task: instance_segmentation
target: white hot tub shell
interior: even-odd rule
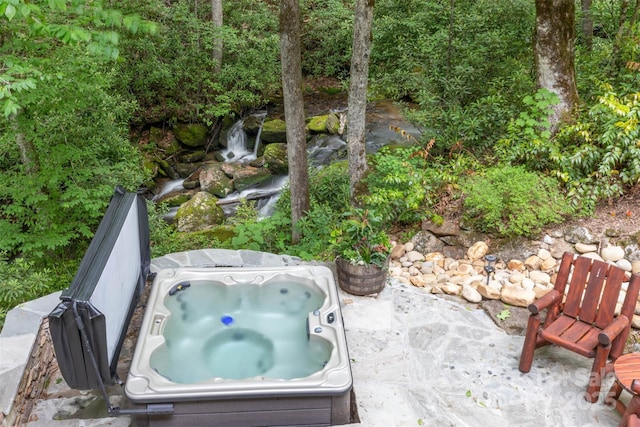
[[[335,281],[332,271],[323,265],[262,268],[182,268],[161,270],[154,280],[125,387],[125,394],[136,405],[172,403],[174,411],[171,415],[137,417],[150,425],[167,425],[178,422],[182,425],[266,425],[325,425],[348,424],[350,413],[351,370]],[[202,306],[212,305],[206,312],[208,319],[193,319],[190,323],[200,328],[195,334],[202,338],[187,349],[196,356],[181,365],[177,370],[197,371],[208,342],[232,331],[253,331],[267,342],[275,342],[275,349],[270,356],[270,366],[263,372],[246,378],[202,377],[195,382],[175,381],[153,365],[154,355],[167,348],[166,332],[172,318],[184,314],[172,312],[166,302],[191,292],[198,292],[198,287],[215,287],[223,289],[207,295],[223,296],[227,289],[243,288],[243,292],[235,292],[232,301],[216,307],[215,301],[200,301]],[[305,346],[322,354],[312,357],[318,359],[318,369],[303,377],[283,378],[278,373],[293,363],[288,336],[306,334],[297,346]],[[286,331],[267,325],[280,322],[278,310],[291,311],[294,305],[298,311],[299,297],[288,291],[290,285],[321,295],[319,306],[312,311],[304,313],[304,323],[287,327]],[[227,325],[216,320],[231,318],[226,313],[234,314],[234,325]],[[244,356],[241,352],[250,349],[236,346],[238,359]],[[241,306],[251,321],[243,323]],[[262,307],[267,311],[262,321],[259,311]],[[181,359],[171,359],[169,363],[180,364]],[[193,308],[189,313],[200,312],[205,316],[201,309]],[[175,365],[169,368],[177,373]]]

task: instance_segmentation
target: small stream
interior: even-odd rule
[[[384,146],[391,144],[406,144],[408,140],[392,128],[399,128],[418,140],[421,132],[413,126],[407,123],[398,110],[392,103],[387,101],[376,103],[367,114],[367,121],[366,150],[368,154],[374,153]],[[259,218],[264,218],[271,215],[282,190],[288,185],[288,176],[276,176],[254,187],[238,192],[234,192],[218,201],[227,216],[233,215],[237,207],[242,199],[255,200]],[[254,146],[249,148],[248,143],[249,139],[243,128],[244,119],[240,119],[232,126],[227,134],[226,148],[221,151],[221,156],[227,163],[248,163],[256,159],[259,148],[262,126],[267,116],[267,112],[258,112],[253,114],[261,123]],[[340,159],[346,158],[347,145],[345,136],[321,134],[316,136],[309,142],[307,152],[308,162],[311,167],[322,167]],[[155,202],[170,193],[183,190],[184,179],[167,181],[153,198]],[[165,218],[171,221],[178,208],[173,208]]]

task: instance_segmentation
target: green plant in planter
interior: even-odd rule
[[[337,227],[332,230],[330,242],[335,255],[354,265],[373,265],[383,268],[390,254],[391,244],[388,236],[382,228],[382,218],[370,210],[357,208],[345,214],[345,219],[341,221]]]

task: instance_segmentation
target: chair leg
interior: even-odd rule
[[[622,388],[619,382],[616,380],[611,387],[605,399],[604,403],[608,406],[615,406],[617,409],[617,404],[622,391]]]
[[[521,354],[519,366],[519,370],[524,373],[528,373],[530,371],[532,364],[537,341],[537,333],[541,322],[539,314],[532,315],[529,318],[524,342]]]
[[[598,400],[601,387],[602,378],[606,375],[607,371],[606,366],[611,347],[610,345],[606,346],[599,345],[597,349],[593,366],[590,376],[585,397],[586,401],[593,403]]]
[[[636,416],[640,411],[640,396],[633,396],[629,403],[629,404],[623,414],[622,419],[618,427],[625,427],[629,426],[629,427],[638,425]]]

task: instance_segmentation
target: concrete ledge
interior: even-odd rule
[[[0,334],[0,412],[0,425],[12,424],[12,419],[15,415],[13,406],[17,395],[21,392],[19,388],[32,354],[36,340],[39,335],[42,321],[58,303],[61,292],[57,292],[20,305],[10,311],[7,315],[4,326]]]

